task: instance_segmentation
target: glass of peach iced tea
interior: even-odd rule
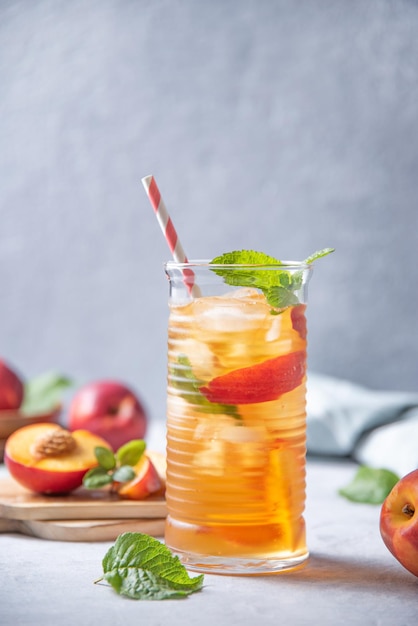
[[[168,340],[167,459],[167,516],[165,538],[167,545],[187,567],[204,572],[240,574],[273,573],[302,565],[308,556],[303,515],[305,503],[305,457],[306,435],[305,393],[306,373],[306,296],[312,261],[333,250],[327,249],[313,255],[302,263],[282,262],[261,253],[246,251],[228,253],[212,260],[183,263],[169,262],[164,266],[170,284]]]

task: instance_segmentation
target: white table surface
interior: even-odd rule
[[[307,476],[308,483],[306,519],[311,557],[305,568],[297,572],[263,577],[237,577],[206,575],[203,590],[182,600],[160,601],[134,601],[119,596],[108,586],[93,582],[102,575],[101,560],[112,543],[75,543],[48,541],[16,534],[0,534],[0,625],[5,626],[35,626],[39,625],[68,626],[128,626],[142,624],[147,626],[199,624],[204,626],[253,625],[331,626],[348,625],[410,626],[417,623],[418,603],[418,579],[401,567],[384,546],[379,533],[379,507],[349,503],[337,494],[337,489],[347,483],[354,474],[355,467],[352,463],[309,460]],[[6,473],[3,466],[0,475]]]

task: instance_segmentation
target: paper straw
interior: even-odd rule
[[[187,263],[188,260],[178,236],[176,230],[167,210],[163,199],[153,176],[149,175],[141,179],[147,194],[167,243],[172,253],[174,260],[178,263]],[[185,279],[185,283],[190,294],[196,297],[201,295],[200,290],[195,283],[195,277],[194,272],[190,269],[183,269],[183,274]]]

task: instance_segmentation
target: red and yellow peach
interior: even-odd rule
[[[4,461],[12,477],[23,486],[37,493],[54,494],[68,493],[81,486],[84,476],[88,470],[98,465],[94,450],[98,446],[110,448],[108,443],[100,437],[85,430],[78,430],[71,433],[57,424],[45,423],[40,423],[21,427],[9,436],[6,442],[4,453]]]

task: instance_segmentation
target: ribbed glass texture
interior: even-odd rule
[[[297,266],[285,271],[299,272],[303,279],[293,304],[276,309],[267,301],[265,291],[251,287],[232,287],[202,262],[188,266],[194,273],[184,272],[184,266],[168,265],[166,271],[170,281],[170,311],[168,335],[167,459],[167,502],[169,513],[166,526],[166,543],[189,567],[200,570],[245,573],[276,571],[298,565],[307,558],[303,513],[305,504],[305,476],[306,290],[309,268]],[[263,270],[277,272],[277,267]]]

